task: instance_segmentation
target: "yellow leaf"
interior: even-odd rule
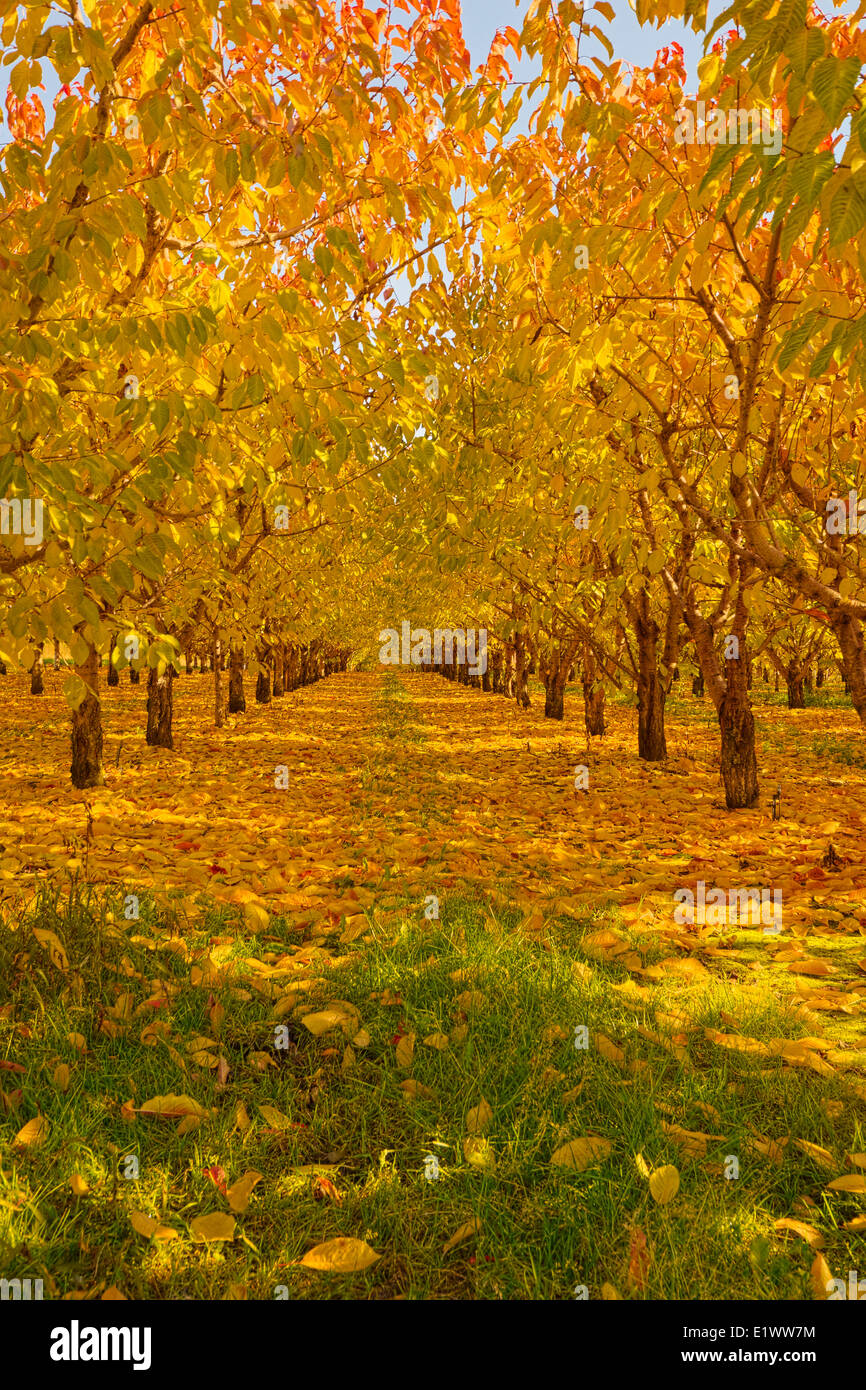
[[[248,1170],[244,1175],[227,1189],[226,1196],[232,1211],[240,1214],[246,1211],[251,1193],[257,1182],[261,1180],[263,1175],[254,1170]]]
[[[824,1244],[824,1238],[816,1228],[804,1222],[790,1218],[783,1218],[775,1221],[774,1228],[778,1231],[789,1231],[799,1236],[815,1249],[820,1249]]]
[[[604,1034],[598,1032],[593,1034],[593,1042],[602,1056],[619,1066],[623,1066],[625,1062],[625,1053]]]
[[[612,1142],[600,1137],[582,1137],[565,1144],[556,1149],[551,1158],[551,1164],[561,1167],[572,1168],[582,1171],[595,1163],[603,1161],[612,1149]]]
[[[256,933],[267,930],[270,920],[270,914],[255,902],[248,901],[243,906],[244,918],[247,926]]]
[[[477,1218],[473,1218],[459,1226],[443,1247],[443,1254],[447,1253],[454,1248],[460,1243],[472,1236],[476,1235],[480,1232],[482,1224],[481,1220]]]
[[[493,1111],[486,1099],[482,1097],[480,1103],[467,1112],[466,1121],[466,1127],[469,1133],[481,1133],[490,1123],[493,1117]]]
[[[672,1165],[665,1165],[651,1173],[649,1181],[650,1192],[654,1200],[660,1205],[667,1205],[676,1195],[680,1185],[680,1176],[676,1167]]]
[[[365,1242],[354,1238],[339,1237],[316,1246],[305,1254],[300,1262],[303,1266],[320,1272],[337,1273],[353,1273],[369,1268],[382,1257]]]
[[[448,1049],[449,1041],[448,1035],[441,1033],[432,1033],[423,1040],[424,1045],[440,1050]]]
[[[249,1127],[251,1122],[245,1105],[242,1101],[238,1101],[236,1109],[235,1127],[243,1132]]]
[[[200,1127],[201,1123],[201,1116],[189,1114],[183,1117],[177,1129],[176,1134],[180,1137],[184,1136]]]
[[[465,1159],[470,1165],[485,1171],[494,1171],[496,1167],[495,1155],[488,1141],[480,1135],[466,1137],[463,1142],[463,1151]]]
[[[144,1237],[164,1241],[179,1237],[179,1232],[173,1228],[165,1226],[157,1219],[138,1211],[131,1211],[130,1220],[135,1231]]]
[[[33,927],[33,933],[40,945],[48,949],[51,962],[62,971],[68,970],[68,959],[65,948],[54,931]]]
[[[75,1172],[70,1179],[70,1187],[74,1195],[79,1196],[85,1195],[89,1190],[89,1186],[86,1180],[79,1174]]]
[[[100,1301],[127,1301],[126,1297],[115,1284],[106,1288],[102,1294]]]
[[[44,1143],[48,1136],[49,1128],[49,1121],[44,1116],[38,1116],[29,1121],[19,1130],[14,1141],[16,1145],[27,1147],[36,1147]]]
[[[838,1177],[825,1185],[830,1189],[838,1191],[857,1192],[866,1192],[866,1176],[859,1174],[851,1174]]]
[[[487,1002],[485,994],[481,991],[477,990],[470,990],[462,993],[458,996],[455,1002],[458,1009],[466,1013],[482,1008]]]
[[[76,1049],[83,1052],[87,1050],[86,1039],[80,1033],[72,1032],[67,1035],[67,1039],[70,1045]]]
[[[831,1153],[825,1148],[811,1142],[799,1139],[793,1141],[800,1149],[828,1171],[834,1171],[837,1164]]]
[[[827,1300],[829,1292],[828,1286],[833,1278],[831,1271],[823,1255],[817,1253],[810,1269],[810,1277],[815,1299]]]
[[[396,1059],[398,1066],[407,1070],[411,1067],[414,1054],[415,1036],[414,1032],[400,1037],[396,1047]]]
[[[275,1129],[287,1129],[291,1127],[292,1121],[284,1114],[272,1106],[266,1105],[259,1105],[259,1111],[268,1124]]]
[[[353,1047],[363,1048],[369,1046],[371,1039],[369,1032],[362,1028],[351,1040]]]
[[[315,1036],[319,1036],[341,1026],[345,1031],[350,1027],[354,1033],[357,1029],[357,1019],[341,1008],[332,1006],[323,1010],[305,1015],[301,1021],[308,1031]]]
[[[53,1084],[60,1090],[65,1092],[68,1088],[70,1080],[70,1069],[68,1065],[64,1063],[58,1063],[54,1070],[52,1077]]]
[[[186,1095],[169,1093],[162,1096],[156,1096],[146,1101],[139,1109],[139,1113],[161,1116],[167,1118],[175,1118],[192,1115],[202,1118],[207,1117],[207,1111],[193,1099]]]
[[[435,1097],[435,1093],[429,1088],[414,1079],[410,1078],[400,1083],[400,1088],[407,1097],[421,1097],[431,1099]]]
[[[196,1217],[190,1223],[190,1227],[194,1241],[199,1243],[229,1241],[233,1240],[236,1226],[234,1217],[222,1212],[216,1212]]]
[[[622,1301],[621,1296],[615,1287],[609,1283],[603,1283],[601,1289],[602,1299],[608,1301]]]

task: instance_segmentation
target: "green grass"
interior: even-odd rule
[[[169,987],[170,1042],[181,1056],[194,1035],[215,1036],[206,1011],[210,989],[190,985],[188,964],[179,955],[149,951],[142,941],[166,939],[171,926],[142,894],[142,915],[134,930],[113,931],[104,904],[77,891],[63,908],[43,894],[33,919],[62,936],[71,972],[60,972],[20,929],[0,933],[0,969],[6,982],[0,1053],[25,1065],[25,1075],[3,1073],[6,1086],[23,1089],[21,1105],[0,1120],[0,1265],[18,1277],[43,1277],[56,1295],[113,1284],[137,1298],[221,1298],[237,1283],[252,1297],[269,1298],[283,1284],[292,1298],[568,1298],[580,1283],[595,1297],[606,1280],[624,1293],[631,1231],[644,1230],[653,1256],[643,1296],[656,1299],[807,1298],[811,1252],[801,1240],[786,1244],[773,1234],[773,1219],[793,1214],[796,1199],[811,1198],[833,1273],[862,1265],[862,1237],[839,1228],[862,1208],[862,1196],[826,1192],[824,1170],[790,1145],[781,1166],[748,1151],[749,1133],[808,1139],[842,1155],[866,1147],[849,1098],[835,1080],[722,1051],[693,1032],[687,1067],[635,1028],[655,1029],[652,1015],[626,1007],[615,988],[625,972],[594,963],[588,984],[573,973],[589,923],[559,922],[549,951],[516,932],[517,916],[461,896],[443,902],[438,923],[408,913],[395,938],[348,945],[336,965],[323,963],[310,1004],[338,998],[356,1005],[371,1039],[344,1073],[342,1033],[313,1038],[291,1014],[289,1051],[275,1051],[273,1004],[249,988],[242,962],[297,940],[286,925],[272,922],[268,941],[239,937],[237,978],[214,989],[226,1011],[217,1042],[231,1069],[225,1089],[187,1059],[185,1072],[165,1047],[141,1043],[142,1015],[113,1040],[99,1031],[99,1017],[128,989],[137,1003],[151,992],[124,971],[162,979]],[[220,1164],[231,1183],[250,1167],[263,1174],[233,1243],[204,1250],[187,1239],[190,1217],[228,1208],[204,1169]],[[311,1245],[340,1235],[364,1238],[383,1258],[368,1272],[346,1277],[314,1274],[296,1263]],[[188,1093],[214,1113],[197,1131],[178,1138],[176,1120],[121,1117],[121,1105],[171,1091]],[[698,1024],[730,1031],[720,1015],[736,1003],[723,981],[698,993],[667,983],[656,990],[658,1008],[687,1008]],[[467,1112],[484,1097],[494,1113],[487,1137],[497,1160],[495,1173],[478,1172],[463,1156]],[[608,1160],[582,1173],[552,1169],[549,1158],[559,1144],[592,1133],[613,1143]],[[649,1166],[677,1164],[683,1185],[670,1207],[656,1207],[634,1161],[641,1152]],[[482,990],[486,1002],[469,1016],[467,1038],[440,1053],[420,1040],[455,1027],[455,1000],[466,989]],[[433,1092],[432,1098],[406,1099],[392,1041],[400,1021],[417,1036],[412,1076]],[[740,1023],[744,1033],[760,1038],[802,1034],[769,997]],[[573,1043],[577,1024],[610,1037],[644,1068],[635,1074]],[[722,1135],[699,1161],[685,1160],[660,1122]],[[129,1225],[133,1209],[161,1219],[185,1238],[164,1246],[149,1243]],[[39,1149],[12,1151],[15,1132],[37,1113],[49,1119],[49,1138]],[[315,1199],[309,1165],[323,1165],[345,1198],[341,1205]],[[443,1256],[442,1246],[471,1217],[483,1222],[478,1238]],[[303,1127],[272,1135],[257,1109],[272,1105]],[[193,953],[226,929],[223,914],[212,914],[189,944]],[[58,1059],[72,1068],[68,1092],[51,1082]],[[829,1121],[818,1102],[828,1095],[844,1102],[840,1117]],[[730,1153],[740,1158],[740,1177],[728,1181],[718,1169]],[[401,1007],[370,1000],[384,989],[403,995]],[[66,1040],[70,1031],[84,1034],[88,1052],[80,1055]],[[234,1128],[239,1100],[252,1118],[248,1131]],[[250,1053],[269,1052],[276,1064],[260,1073]],[[76,1172],[88,1182],[88,1194],[75,1197],[69,1181]],[[127,1154],[138,1159],[138,1182],[123,1178]],[[439,1180],[424,1177],[428,1152],[439,1161]],[[715,1106],[719,1122],[708,1122],[699,1104]]]
[[[816,736],[812,741],[812,752],[825,761],[831,761],[845,765],[866,769],[866,750],[861,739],[850,739],[825,734]]]

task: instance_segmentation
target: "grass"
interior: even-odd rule
[[[834,1272],[862,1265],[862,1235],[841,1229],[863,1199],[826,1190],[827,1171],[791,1144],[778,1164],[749,1149],[755,1134],[806,1139],[835,1154],[864,1147],[862,1128],[838,1082],[720,1050],[691,1028],[687,1064],[636,1029],[658,1029],[640,997],[618,989],[624,973],[590,960],[580,943],[594,922],[559,921],[545,950],[516,931],[515,916],[461,896],[441,903],[439,921],[403,920],[389,939],[352,943],[335,962],[322,959],[302,1010],[336,997],[355,1005],[371,1040],[344,1070],[346,1040],[339,1031],[314,1038],[288,1013],[289,1049],[275,1050],[273,1004],[250,986],[248,958],[273,959],[277,942],[239,936],[232,984],[195,987],[185,957],[148,946],[178,938],[145,895],[134,932],[110,922],[108,905],[77,889],[64,905],[41,896],[33,920],[63,937],[71,971],[58,970],[19,932],[3,931],[0,966],[6,984],[0,1051],[26,1068],[4,1078],[24,1092],[20,1104],[0,1120],[0,1264],[17,1277],[43,1277],[54,1296],[118,1285],[129,1298],[273,1297],[279,1285],[293,1298],[567,1298],[583,1283],[594,1298],[606,1281],[628,1297],[627,1273],[634,1232],[643,1231],[651,1258],[641,1296],[654,1299],[806,1298],[812,1253],[801,1240],[786,1243],[772,1229],[775,1218],[806,1213],[825,1235],[825,1256]],[[188,1240],[189,1218],[228,1207],[205,1170],[217,1164],[231,1183],[250,1168],[263,1174],[233,1243],[205,1248]],[[99,1030],[120,993],[142,997],[138,975],[163,981],[170,1032],[163,1044],[147,1045],[140,1033],[153,1015],[132,1017],[114,1039]],[[327,1277],[296,1264],[309,1246],[339,1235],[365,1239],[382,1257],[369,1273]],[[723,981],[697,991],[666,983],[653,998],[657,1009],[688,1012],[695,1024],[729,1030],[722,1017],[733,1000]],[[171,1092],[189,1093],[212,1113],[199,1129],[180,1137],[175,1120],[123,1117],[122,1105]],[[226,1010],[215,1041],[231,1069],[225,1086],[189,1059],[190,1039],[215,1034],[207,1006],[212,992]],[[550,1166],[558,1145],[584,1135],[604,1136],[613,1144],[608,1160],[582,1173]],[[486,1137],[496,1158],[495,1172],[479,1171],[464,1156],[468,1112],[484,1098],[493,1111]],[[739,1024],[753,1038],[796,1036],[803,1032],[768,995]],[[652,1167],[674,1163],[681,1171],[681,1191],[669,1208],[654,1205],[636,1155]],[[400,1022],[417,1037],[411,1075],[433,1094],[407,1100],[393,1042]],[[468,1014],[466,1038],[438,1052],[421,1039],[460,1026],[459,994],[479,990],[485,1000]],[[165,1245],[144,1239],[129,1224],[132,1210],[161,1219],[182,1237]],[[712,1133],[704,1158],[688,1160],[663,1124]],[[51,1125],[44,1146],[12,1150],[17,1129],[38,1113]],[[225,919],[214,913],[188,942],[191,957],[225,933]],[[456,1228],[472,1218],[482,1221],[478,1237],[442,1254]],[[276,1106],[297,1128],[274,1133],[258,1106]],[[607,1059],[593,1040],[599,1032],[624,1049],[625,1065]],[[328,1174],[343,1201],[317,1200],[315,1177]],[[52,1081],[59,1060],[71,1068],[68,1091]],[[575,1028],[583,1025],[591,1040],[588,1050],[575,1049]],[[293,940],[287,924],[271,924],[282,948]],[[736,1181],[723,1176],[730,1154],[741,1166]],[[439,1179],[427,1180],[428,1153],[438,1159]],[[403,1001],[392,1006],[370,997],[384,990]],[[251,1117],[248,1129],[236,1125],[239,1101]],[[83,1197],[71,1190],[75,1173],[89,1185]],[[69,1033],[83,1034],[86,1051],[69,1044]],[[580,980],[573,966],[585,961],[593,974]],[[839,1102],[833,1119],[820,1106],[828,1098]]]

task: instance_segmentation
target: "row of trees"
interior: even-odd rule
[[[753,0],[744,22],[710,45],[699,72],[706,111],[763,110],[783,120],[782,150],[678,140],[686,74],[676,44],[627,77],[618,63],[584,58],[587,42],[606,47],[607,0],[578,10],[567,0],[533,0],[519,34],[502,31],[481,73],[471,74],[455,4],[405,0],[405,24],[356,2],[262,6],[241,15],[223,4],[123,5],[103,0],[58,26],[44,10],[4,7],[4,43],[16,52],[7,104],[14,141],[2,152],[0,494],[44,503],[45,534],[1,536],[2,657],[29,670],[50,638],[69,646],[75,785],[96,779],[99,659],[136,635],[164,700],[181,653],[196,647],[250,662],[264,686],[284,684],[287,649],[359,650],[381,626],[468,619],[491,632],[489,679],[526,705],[531,669],[544,681],[546,714],[561,718],[569,671],[581,673],[589,727],[603,728],[605,683],[634,686],[641,757],[666,756],[665,705],[680,663],[686,663],[717,709],[727,805],[755,805],[759,778],[748,686],[756,660],[781,672],[796,706],[807,669],[838,663],[860,720],[866,723],[866,583],[860,547],[859,471],[864,379],[862,226],[861,35],[856,20]],[[513,133],[526,90],[508,85],[507,45],[540,58],[528,134]],[[34,83],[47,62],[64,85],[46,130]],[[661,1],[641,8],[642,19],[702,15]]]

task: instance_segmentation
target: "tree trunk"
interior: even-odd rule
[[[699,671],[692,681],[692,694],[698,697],[703,697],[705,690],[705,684],[703,672]]]
[[[526,660],[526,649],[523,634],[519,632],[515,635],[514,654],[515,658],[514,675],[514,696],[521,709],[530,707],[531,702],[528,690],[528,666]]]
[[[270,702],[271,698],[271,692],[270,673],[266,664],[262,664],[259,668],[256,681],[255,694],[255,700],[259,703],[265,704]]]
[[[605,732],[605,691],[601,680],[597,678],[597,668],[593,653],[587,648],[584,652],[582,686],[585,704],[585,728],[588,736],[603,736]]]
[[[75,673],[84,683],[87,689],[84,699],[72,715],[71,745],[72,749],[71,778],[74,787],[81,789],[106,785],[102,761],[103,737],[99,696],[99,655],[95,647],[91,646],[83,664],[75,667]]]
[[[273,650],[273,675],[272,694],[274,698],[283,697],[285,689],[283,645],[278,643]]]
[[[545,694],[544,716],[561,721],[564,716],[564,696],[568,673],[568,659],[564,659],[561,647],[557,644],[552,649],[546,661],[540,667],[540,673],[544,686]]]
[[[804,674],[802,668],[792,659],[788,664],[785,674],[787,688],[788,704],[789,709],[805,709],[804,686]]]
[[[55,673],[57,672],[60,666],[60,643],[57,639],[53,639],[53,668]]]
[[[229,713],[245,712],[246,707],[243,684],[243,651],[233,647],[230,654],[229,673],[229,688],[228,709]]]
[[[838,642],[842,659],[842,673],[847,693],[851,694],[852,702],[862,724],[866,724],[866,652],[864,646],[862,626],[858,620],[848,615],[831,615],[831,623]]]
[[[757,805],[759,789],[755,741],[755,726],[748,695],[746,633],[748,617],[743,596],[744,565],[740,564],[740,585],[736,603],[733,633],[739,640],[739,657],[725,661],[726,673],[725,690],[718,708],[718,715],[721,732],[721,771],[728,809],[748,808]]]
[[[136,668],[130,665],[129,669],[130,679],[130,684],[140,684],[140,671]]]
[[[638,711],[638,752],[641,759],[649,761],[663,761],[667,756],[665,729],[665,710],[666,694],[658,669],[658,640],[660,632],[658,623],[650,616],[647,597],[644,592],[637,601],[643,606],[633,617],[638,649],[638,674],[637,689]]]
[[[157,675],[157,668],[148,668],[146,744],[173,749],[172,723],[173,707],[173,687],[174,667],[168,663],[162,675]]]
[[[113,655],[117,645],[117,638],[116,634],[112,634],[110,641],[107,668],[107,685],[112,687],[119,685],[119,674],[116,663],[113,660]]]
[[[43,649],[44,645],[41,641],[37,647],[35,657],[31,668],[30,695],[42,695],[44,691],[43,666]]]
[[[212,648],[212,656],[214,680],[214,709],[215,727],[222,728],[224,724],[223,709],[222,680],[222,657],[220,640],[214,636]]]
[[[815,680],[816,688],[820,688],[823,686],[825,677],[824,669],[819,665],[816,671],[816,676]]]

